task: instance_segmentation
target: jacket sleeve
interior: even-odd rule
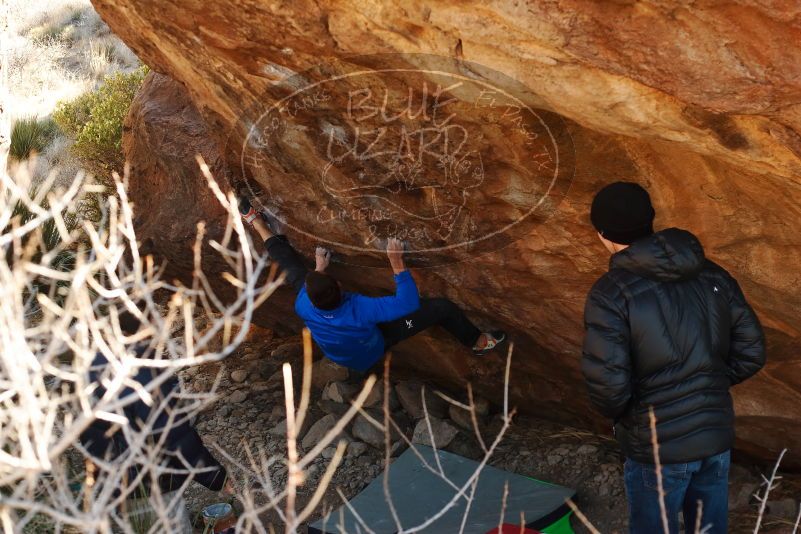
[[[396,292],[393,296],[379,297],[368,297],[361,295],[357,295],[357,310],[360,319],[366,322],[376,324],[391,321],[405,316],[417,310],[420,306],[419,293],[414,279],[409,271],[407,270],[395,275]]]
[[[616,421],[624,414],[632,396],[631,383],[630,330],[626,315],[618,304],[595,288],[589,294],[585,308],[585,337],[583,347],[581,368],[585,379],[590,399],[602,414]]]
[[[766,359],[765,343],[763,331],[757,316],[746,300],[738,283],[730,277],[730,282],[732,291],[730,301],[731,325],[729,351],[727,361],[728,375],[733,385],[737,384],[751,377],[764,366]]]
[[[293,287],[296,292],[300,291],[304,285],[306,275],[308,271],[301,256],[289,243],[288,239],[283,235],[275,235],[265,241],[265,247],[269,256],[276,261],[286,276],[287,283]]]
[[[115,452],[111,450],[113,443],[113,435],[116,431],[112,430],[112,425],[106,421],[95,419],[88,426],[81,434],[79,438],[81,443],[92,457],[99,458],[105,458],[107,454]]]

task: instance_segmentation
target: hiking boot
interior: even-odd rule
[[[473,354],[476,356],[480,356],[484,355],[495,348],[506,340],[506,333],[502,331],[499,330],[495,331],[481,333],[486,343],[482,346],[478,346],[478,344],[473,347]]]

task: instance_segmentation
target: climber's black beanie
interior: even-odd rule
[[[307,274],[305,281],[307,294],[313,305],[317,308],[324,310],[332,310],[337,308],[341,302],[341,294],[339,286],[336,280],[328,274],[312,271]]]
[[[615,182],[604,187],[594,197],[591,208],[591,221],[596,230],[606,239],[615,243],[628,245],[640,238],[653,234],[653,221],[655,214],[648,192],[638,184],[627,182]]]

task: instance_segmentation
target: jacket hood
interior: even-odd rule
[[[705,257],[702,245],[696,237],[688,231],[676,228],[671,228],[656,233],[636,241],[626,249],[613,255],[610,260],[610,269],[623,269],[653,280],[662,281],[679,281],[695,278],[703,268],[705,261]]]

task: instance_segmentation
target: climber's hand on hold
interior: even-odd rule
[[[316,265],[315,270],[318,272],[324,272],[328,266],[330,262],[331,255],[331,251],[323,247],[317,246],[315,253],[315,261]]]
[[[397,274],[406,270],[403,259],[404,245],[401,240],[394,238],[390,238],[387,243],[386,252],[394,273]]]

